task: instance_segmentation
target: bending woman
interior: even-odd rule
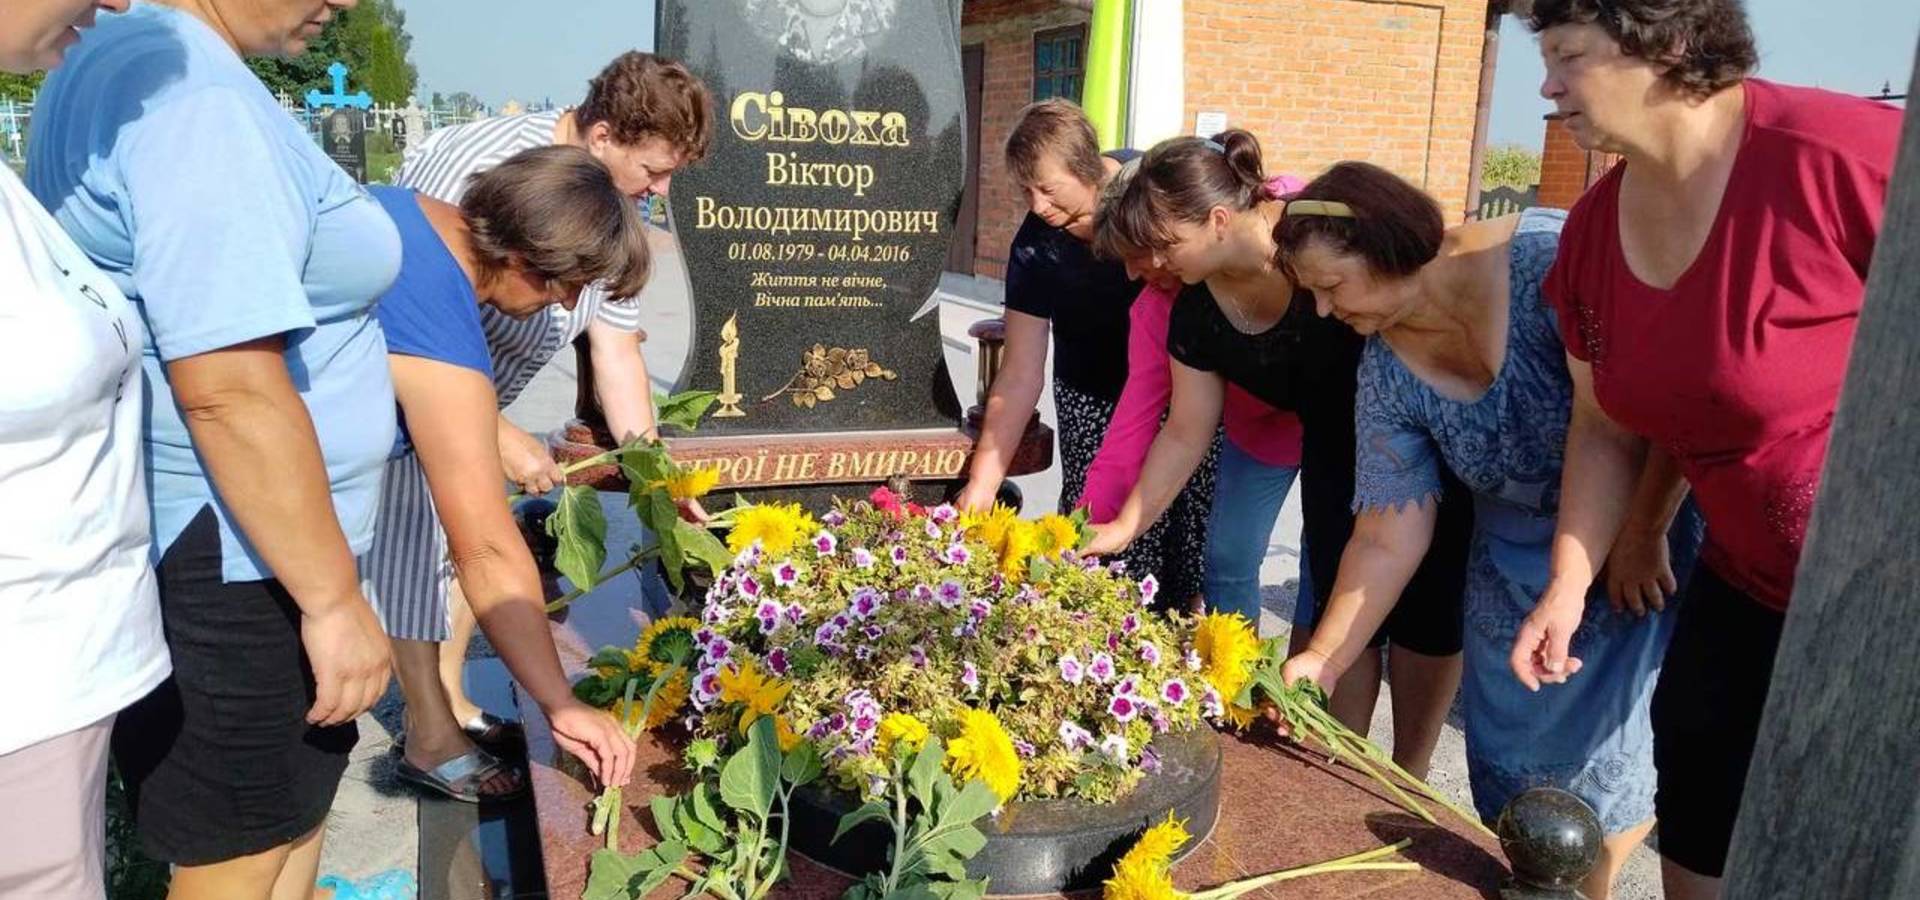
[[[1655,461],[1643,507],[1618,539],[1614,576],[1636,586],[1611,607],[1601,585],[1588,593],[1586,622],[1573,641],[1588,670],[1580,682],[1532,693],[1510,676],[1506,662],[1514,638],[1546,581],[1549,551],[1559,505],[1563,451],[1573,392],[1554,318],[1539,289],[1555,254],[1564,213],[1545,209],[1445,230],[1440,209],[1426,194],[1382,168],[1350,161],[1331,168],[1290,203],[1277,234],[1280,265],[1315,295],[1318,310],[1369,336],[1360,369],[1357,418],[1356,526],[1330,591],[1328,608],[1307,649],[1287,662],[1284,678],[1336,681],[1398,601],[1440,517],[1443,472],[1451,471],[1471,488],[1474,526],[1465,596],[1464,711],[1469,772],[1476,809],[1490,823],[1518,792],[1544,783],[1573,791],[1595,808],[1608,835],[1603,858],[1582,890],[1595,900],[1608,897],[1613,878],[1652,825],[1654,781],[1648,702],[1675,617],[1661,608],[1676,579],[1667,566],[1668,525],[1682,489],[1676,466]],[[1699,520],[1692,515],[1672,529],[1672,558],[1683,579],[1699,540]]]
[[[1118,515],[1101,530],[1089,549],[1096,552],[1120,548],[1162,509],[1207,448],[1219,423],[1227,384],[1237,384],[1274,408],[1295,411],[1302,421],[1303,581],[1330,585],[1353,525],[1353,404],[1360,338],[1342,324],[1319,318],[1296,300],[1294,284],[1273,265],[1273,228],[1283,204],[1267,192],[1258,141],[1245,131],[1231,130],[1210,141],[1180,137],[1157,146],[1142,160],[1139,172],[1099,227],[1097,242],[1104,253],[1125,257],[1148,252],[1186,284],[1169,321],[1168,347],[1173,363],[1171,412],[1148,454],[1140,478]],[[1396,609],[1374,644],[1390,643],[1396,761],[1413,774],[1424,774],[1458,683],[1460,639],[1459,607],[1469,515],[1464,502],[1449,508],[1450,520],[1421,566],[1410,601]],[[1333,712],[1349,727],[1366,734],[1380,685],[1379,654],[1370,654],[1333,688]]]
[[[610,715],[577,702],[560,668],[547,623],[539,574],[505,502],[491,359],[481,321],[481,306],[524,319],[557,304],[571,308],[587,286],[604,281],[625,296],[638,291],[646,279],[649,255],[639,210],[615,188],[610,171],[579,147],[551,146],[523,152],[472,178],[458,208],[405,188],[377,186],[368,189],[393,219],[401,237],[402,265],[398,279],[376,307],[384,329],[401,427],[392,463],[423,472],[427,496],[396,494],[389,500],[435,512],[446,536],[442,554],[493,645],[516,679],[548,717],[559,745],[583,759],[605,784],[625,784],[632,762],[632,744]],[[465,739],[445,704],[409,704],[406,711],[407,742],[396,772],[402,780],[458,800],[474,802],[518,795],[526,786],[520,774]],[[396,638],[393,651],[404,691],[437,690],[437,643]],[[375,560],[403,552],[412,530],[377,532],[371,555]]]

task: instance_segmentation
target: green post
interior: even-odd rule
[[[1108,150],[1118,148],[1124,137],[1129,63],[1131,0],[1095,0],[1089,34],[1082,105],[1094,126],[1101,149]]]

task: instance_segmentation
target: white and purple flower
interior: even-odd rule
[[[871,587],[863,587],[856,590],[851,599],[849,609],[854,618],[863,620],[869,618],[877,612],[881,604],[883,597],[879,591]]]
[[[839,509],[832,509],[822,515],[821,519],[822,523],[829,527],[838,527],[846,523],[846,517]]]
[[[1088,674],[1095,682],[1103,684],[1107,683],[1115,677],[1116,671],[1112,657],[1106,653],[1095,653],[1088,667]],[[1124,691],[1124,693],[1134,693],[1131,691]]]
[[[1138,631],[1141,626],[1140,620],[1138,615],[1134,613],[1129,613],[1123,618],[1121,629],[1123,634],[1130,636]]]
[[[932,520],[927,520],[923,526],[923,530],[927,537],[932,538],[938,538],[942,536],[942,532],[940,526]]]
[[[758,598],[762,592],[762,585],[754,575],[748,574],[742,577],[740,585],[740,591],[742,595],[750,599]]]
[[[864,569],[870,569],[875,565],[876,559],[872,552],[863,547],[856,547],[851,552],[852,561],[857,568]]]
[[[1130,754],[1130,748],[1125,736],[1117,734],[1107,734],[1102,740],[1100,746],[1101,751],[1116,763],[1123,765],[1128,762]]]
[[[813,537],[812,544],[818,555],[822,557],[828,557],[833,555],[837,552],[838,540],[833,534],[823,529]]]
[[[772,600],[762,600],[755,613],[762,634],[770,634],[777,629],[781,621],[783,610],[781,604]]]
[[[1072,721],[1062,721],[1058,730],[1058,735],[1062,743],[1068,750],[1079,751],[1091,747],[1094,743],[1094,736],[1088,731]]]
[[[1153,641],[1143,641],[1139,649],[1139,654],[1142,661],[1150,666],[1158,666],[1162,659],[1161,649]]]
[[[1117,693],[1109,701],[1108,712],[1119,722],[1124,723],[1129,722],[1138,716],[1141,708],[1139,701],[1132,696],[1122,693]]]
[[[941,561],[951,565],[965,565],[971,558],[971,554],[964,544],[956,542],[945,548],[940,555]]]
[[[1184,653],[1185,665],[1189,671],[1197,672],[1201,670],[1203,665],[1201,655],[1194,649],[1189,649]]]
[[[1127,675],[1119,684],[1116,689],[1118,693],[1130,696],[1137,697],[1140,695],[1137,676],[1131,675]]]
[[[1188,700],[1189,692],[1183,680],[1175,678],[1169,680],[1161,685],[1160,696],[1163,701],[1170,705],[1180,705]]]
[[[1069,652],[1059,657],[1058,662],[1059,671],[1062,679],[1067,683],[1077,685],[1081,683],[1085,675],[1085,668],[1077,656]]]
[[[955,521],[959,515],[957,509],[949,503],[943,503],[929,510],[929,517],[934,521],[943,525]]]
[[[909,647],[907,651],[909,661],[917,668],[924,668],[927,664],[927,658],[925,650],[923,646],[919,644],[914,644]]]
[[[782,587],[790,587],[798,582],[800,573],[796,565],[790,561],[783,561],[776,565],[773,571],[776,584]]]
[[[1160,586],[1155,575],[1149,574],[1139,582],[1139,586],[1141,597],[1141,605],[1146,606],[1150,604],[1158,593]]]
[[[978,692],[980,681],[978,671],[973,662],[963,662],[960,681],[967,689],[970,695]]]
[[[774,675],[783,677],[787,675],[790,669],[790,663],[785,648],[775,648],[767,655],[767,662],[769,670]]]
[[[1225,715],[1225,708],[1220,695],[1213,687],[1209,686],[1204,689],[1201,699],[1202,713],[1208,717],[1217,719]]]
[[[902,566],[906,565],[909,559],[909,554],[905,546],[899,545],[893,545],[889,551],[889,557],[893,564],[897,566]]]
[[[964,587],[957,580],[949,579],[942,582],[936,593],[940,605],[947,608],[955,608],[966,599]]]

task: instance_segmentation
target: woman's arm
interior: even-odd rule
[[[1533,611],[1523,623],[1510,656],[1510,665],[1518,680],[1534,691],[1543,683],[1562,683],[1581,668],[1580,660],[1568,656],[1568,643],[1581,621],[1588,591],[1624,520],[1646,452],[1646,442],[1612,422],[1595,398],[1590,365],[1571,356],[1567,359],[1575,393],[1563,468],[1561,504],[1551,552],[1549,583]]]
[[[335,514],[328,475],[313,422],[288,373],[284,340],[275,336],[177,359],[166,364],[174,398],[215,489],[235,523],[302,611],[301,638],[313,668],[317,697],[306,718],[311,724],[330,725],[350,721],[371,707],[386,690],[391,663],[387,638],[360,589],[354,556]]]
[[[1092,520],[1103,522],[1114,518],[1140,476],[1144,460],[1158,431],[1172,394],[1170,360],[1167,348],[1167,335],[1172,296],[1151,285],[1143,290],[1131,308],[1130,319],[1127,381],[1096,456],[1088,470],[1079,503],[1088,507]]]
[[[1040,397],[1044,383],[1050,331],[1050,320],[1009,309],[1005,312],[1006,334],[1002,367],[990,390],[968,474],[968,480],[955,501],[963,509],[990,509]]]
[[[1438,499],[1428,498],[1371,509],[1356,517],[1354,532],[1344,550],[1330,600],[1306,649],[1285,663],[1283,679],[1288,685],[1303,676],[1329,689],[1362,654],[1370,640],[1388,616],[1423,559],[1431,541],[1438,516]]]
[[[589,763],[605,784],[624,784],[631,772],[633,746],[613,718],[576,701],[561,669],[549,631],[541,584],[532,558],[512,518],[501,488],[503,477],[494,440],[498,405],[490,380],[483,372],[420,357],[392,354],[390,360],[396,394],[440,520],[447,535],[449,554],[462,590],[482,627],[514,677],[549,717],[560,745]]]
[[[1171,407],[1165,424],[1149,449],[1139,477],[1115,518],[1097,529],[1096,537],[1087,549],[1091,553],[1111,553],[1121,551],[1164,513],[1205,457],[1220,422],[1226,385],[1223,377],[1170,360],[1172,388]]]
[[[1668,531],[1689,490],[1677,461],[1661,447],[1649,448],[1624,522],[1604,565],[1609,597],[1615,611],[1628,610],[1641,617],[1649,610],[1664,610],[1666,598],[1678,591],[1669,556]]]
[[[641,349],[642,334],[616,328],[597,317],[586,330],[593,369],[594,389],[610,431],[618,442],[623,444],[637,437],[657,438],[650,381]]]

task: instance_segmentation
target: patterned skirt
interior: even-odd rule
[[[1217,431],[1208,453],[1164,514],[1119,556],[1133,575],[1154,574],[1160,585],[1159,605],[1180,608],[1202,592],[1208,528],[1222,437]],[[1058,440],[1062,473],[1060,512],[1070,512],[1079,501],[1087,474],[1103,440],[1116,404],[1081,392],[1055,378],[1052,385],[1059,425]]]

